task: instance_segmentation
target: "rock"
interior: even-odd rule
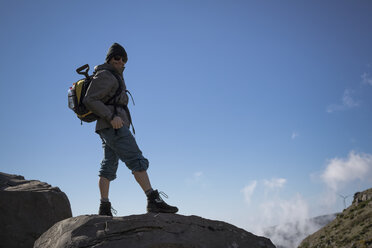
[[[57,222],[67,218],[72,217],[71,209],[69,201],[67,197],[59,188],[50,186],[49,184],[35,180],[25,180],[23,176],[13,175],[0,172],[0,217],[1,229],[0,233],[1,247],[11,248],[14,247],[20,248],[25,247],[32,247],[35,241],[40,235],[46,231]]]
[[[354,198],[353,203],[355,205],[357,205],[362,202],[368,201],[372,199],[372,189],[368,189],[370,190],[367,190],[363,192],[358,192],[354,194]]]
[[[192,248],[259,248],[270,248],[275,247],[269,239],[256,236],[244,230],[224,222],[210,220],[195,216],[186,216],[175,214],[156,214],[150,213],[141,215],[134,215],[123,217],[111,217],[95,215],[84,215],[67,219],[57,223],[39,238],[35,243],[34,248],[75,248],[79,247],[112,248]]]

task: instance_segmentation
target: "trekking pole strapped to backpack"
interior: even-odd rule
[[[85,76],[88,80],[89,76],[89,74],[88,73],[90,68],[88,64],[86,64],[76,69],[76,72],[81,75],[85,75]],[[85,69],[85,70],[83,73],[82,71]]]

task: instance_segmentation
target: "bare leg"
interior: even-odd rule
[[[99,180],[99,186],[101,197],[101,199],[108,199],[109,191],[110,181],[107,179],[103,177],[100,177]]]
[[[143,190],[145,192],[151,189],[152,188],[151,185],[148,175],[146,171],[135,171],[137,172],[133,172],[133,174],[136,180]]]

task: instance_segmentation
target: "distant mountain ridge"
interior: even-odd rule
[[[357,192],[354,196],[353,204],[341,213],[337,215],[337,218],[315,233],[303,240],[299,247],[300,248],[326,247],[349,248],[372,248],[372,188],[362,192]]]
[[[320,229],[332,221],[336,218],[337,214],[331,214],[327,215],[318,216],[313,218],[301,220],[293,223],[287,223],[267,228],[264,231],[264,236],[268,237],[274,244],[278,248],[296,248],[304,238]]]

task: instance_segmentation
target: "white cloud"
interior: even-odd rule
[[[368,84],[372,86],[372,76],[370,75],[368,74],[370,73],[364,73],[364,75],[363,73],[361,77],[362,79],[362,83]]]
[[[274,188],[282,188],[287,181],[286,179],[282,178],[274,178],[270,180],[264,180],[264,185],[269,188],[273,189]]]
[[[351,150],[347,158],[334,158],[330,160],[325,170],[320,176],[330,189],[336,191],[350,183],[351,183],[357,180],[363,181],[367,180],[372,181],[372,154],[357,153]]]
[[[257,185],[257,181],[252,181],[249,185],[246,186],[240,191],[244,194],[244,198],[247,204],[250,204],[251,200],[251,198]]]
[[[304,238],[309,234],[318,230],[319,226],[309,221],[309,205],[300,194],[297,194],[290,199],[286,200],[277,197],[273,200],[266,201],[260,205],[260,214],[261,222],[255,231],[255,234],[267,236],[276,246],[292,248],[297,247]],[[275,225],[275,229],[270,229],[267,227]]]
[[[309,218],[308,209],[308,205],[306,201],[302,197],[299,193],[292,198],[293,199],[286,200],[278,198],[272,201],[264,202],[261,206],[262,212],[266,222],[270,225],[272,225],[276,223],[280,224],[284,224],[292,222],[292,223]]]
[[[352,95],[354,91],[346,89],[342,97],[342,104],[332,104],[328,106],[326,111],[329,113],[331,113],[337,111],[341,111],[346,110],[359,106],[359,103],[353,99]]]
[[[189,176],[189,177],[185,179],[185,182],[189,185],[195,186],[199,186],[203,188],[206,188],[208,184],[206,179],[207,179],[202,171],[197,171],[193,173]]]
[[[200,172],[195,172],[194,174],[194,178],[195,180],[199,180],[203,175],[203,172],[199,171]]]
[[[292,141],[293,140],[299,136],[298,132],[294,131],[293,130],[291,137]]]
[[[349,90],[346,89],[344,92],[343,99],[342,97],[343,106],[347,107],[345,108],[350,108],[355,107],[359,105],[359,103],[354,100],[351,95],[352,95],[353,91]]]

